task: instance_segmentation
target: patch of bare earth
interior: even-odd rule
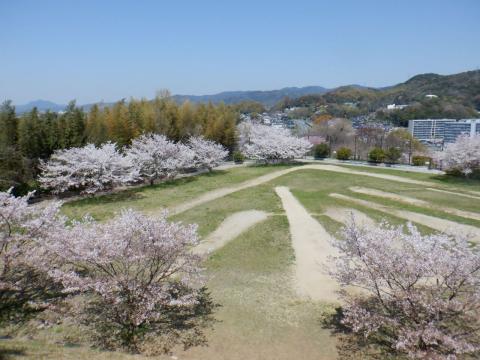
[[[169,209],[169,213],[172,215],[178,214],[203,204],[220,198],[231,194],[235,192],[240,191],[252,187],[263,184],[276,178],[294,171],[298,170],[298,167],[291,168],[277,171],[264,175],[258,177],[254,179],[248,180],[235,186],[228,187],[222,188],[207,192],[200,196],[196,198]]]
[[[335,248],[331,245],[332,239],[328,232],[314,219],[291,193],[287,187],[276,187],[275,190],[281,200],[289,222],[291,237],[296,259],[295,268],[296,289],[301,296],[315,300],[330,302],[339,301],[336,292],[339,288],[337,282],[326,273],[329,263],[329,257],[337,254]]]
[[[350,187],[350,190],[354,192],[388,199],[392,200],[422,207],[426,207],[440,210],[447,213],[462,217],[476,220],[480,220],[480,214],[478,213],[451,208],[444,206],[440,207],[429,202],[413,198],[406,196],[388,192],[378,190],[369,188],[357,187]]]
[[[351,169],[333,165],[317,165],[313,164],[311,165],[306,165],[300,168],[303,169],[314,169],[341,173],[358,175],[361,176],[366,176],[388,180],[398,182],[420,185],[435,187],[438,186],[434,183],[425,181],[416,180],[400,176],[386,174],[376,173],[371,173],[362,171],[358,171]]]
[[[334,220],[346,224],[352,222],[352,215],[354,222],[362,226],[371,226],[375,225],[375,221],[362,212],[352,208],[331,207],[327,209],[323,214]]]
[[[480,242],[480,229],[474,226],[462,224],[452,221],[427,215],[415,212],[397,209],[369,201],[364,200],[341,194],[332,193],[330,196],[355,203],[378,211],[384,212],[409,221],[414,222],[451,235],[457,235],[459,232],[465,236],[469,237],[473,241]]]
[[[230,241],[234,239],[242,233],[258,223],[268,219],[268,213],[257,210],[248,210],[235,213],[229,216],[221,223],[219,227],[204,239],[199,245],[194,248],[194,253],[203,254],[211,252],[223,246]]]

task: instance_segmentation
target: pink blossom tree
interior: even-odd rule
[[[38,178],[43,188],[50,189],[55,193],[59,193],[74,189],[78,189],[87,194],[91,194],[135,181],[138,177],[138,173],[132,161],[118,151],[115,144],[109,142],[97,147],[92,144],[77,148],[72,148],[64,150],[57,150],[48,161],[41,163],[42,175]]]
[[[39,256],[40,250],[39,245],[50,233],[55,232],[63,226],[64,220],[59,214],[60,202],[52,202],[45,206],[35,206],[27,204],[34,192],[22,197],[16,197],[12,195],[10,190],[6,192],[0,192],[0,322],[7,321],[17,321],[22,320],[46,308],[48,304],[60,295],[60,289],[49,278],[43,270],[44,264],[49,262]]]
[[[83,292],[88,293],[86,311],[89,324],[94,327],[96,336],[101,345],[108,348],[124,347],[133,352],[143,352],[149,340],[160,334],[188,329],[198,332],[199,324],[196,320],[205,318],[209,314],[202,288],[204,284],[200,264],[201,258],[190,251],[198,242],[196,225],[187,225],[167,221],[166,213],[159,217],[150,218],[132,210],[126,210],[108,223],[98,223],[89,217],[51,235],[45,246],[57,261],[57,268],[50,272],[52,277],[61,282],[69,293]],[[176,318],[174,327],[168,324]]]
[[[210,171],[216,166],[220,165],[221,161],[225,159],[228,155],[228,151],[220,144],[203,138],[204,137],[191,137],[188,142],[188,147],[193,151],[195,155],[194,160],[194,166],[198,168],[205,168]]]
[[[167,139],[164,135],[154,134],[145,134],[132,141],[132,145],[127,150],[127,156],[131,162],[135,164],[139,171],[140,177],[147,180],[153,185],[155,180],[160,179],[172,179],[181,171],[186,168],[193,166],[194,160],[194,153],[186,146],[180,143],[175,143]]]
[[[461,174],[465,176],[470,176],[471,174],[480,172],[480,133],[472,137],[464,135],[458,137],[455,143],[449,144],[446,147],[443,152],[438,153],[437,160],[441,160],[443,166],[447,172]]]
[[[377,346],[388,354],[402,354],[412,358],[439,359],[452,359],[464,355],[479,356],[480,345],[480,253],[460,236],[452,238],[444,234],[423,235],[413,226],[409,224],[406,231],[401,227],[393,227],[385,223],[378,226],[359,227],[353,220],[344,230],[344,239],[334,243],[341,253],[336,259],[336,269],[331,273],[345,289],[341,293],[343,301],[343,324],[369,343]],[[362,290],[352,292],[352,286]]]
[[[280,162],[297,158],[302,157],[309,151],[312,145],[306,140],[295,137],[286,129],[257,124],[249,123],[241,126],[241,138],[240,142],[242,152],[248,157],[255,160],[267,162]]]

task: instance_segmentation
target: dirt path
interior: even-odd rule
[[[365,226],[371,226],[375,225],[375,221],[362,212],[352,208],[347,208],[333,207],[327,209],[324,214],[332,219],[344,224],[349,223],[352,219],[352,214],[353,214],[355,222],[360,225]]]
[[[211,252],[223,246],[228,242],[258,223],[268,219],[268,213],[257,210],[248,210],[235,213],[229,216],[221,223],[219,227],[204,239],[194,250],[195,253],[202,254]]]
[[[319,165],[314,164],[310,165],[306,165],[300,168],[307,169],[314,169],[342,173],[373,177],[398,182],[420,185],[434,187],[438,185],[431,182],[416,180],[400,176],[386,174],[376,173],[370,173],[363,171],[359,171],[333,165]]]
[[[480,243],[480,229],[474,226],[462,224],[448,220],[410,211],[395,209],[387,206],[341,194],[332,193],[330,196],[340,199],[353,202],[357,204],[390,214],[403,219],[426,226],[439,231],[452,235],[456,235],[460,232],[466,236],[469,236],[471,240]]]
[[[239,191],[252,187],[263,184],[283,175],[290,173],[290,172],[298,170],[298,167],[277,171],[264,175],[258,177],[244,182],[234,186],[222,188],[207,192],[200,196],[192,200],[186,202],[175,207],[169,208],[169,213],[173,215],[181,213],[204,203],[215,200],[233,193]]]
[[[439,189],[431,188],[427,188],[427,190],[432,191],[434,191],[449,194],[464,197],[480,200],[480,196],[476,196],[463,193],[450,191]],[[474,191],[473,193],[475,193]]]
[[[370,173],[348,169],[333,165],[318,165],[314,164],[310,165],[299,166],[273,172],[244,182],[237,185],[218,189],[204,193],[203,195],[179,205],[169,209],[170,214],[173,215],[183,212],[200,205],[248,188],[263,184],[282,176],[295,171],[311,169],[318,170],[328,171],[372,177],[399,182],[430,186],[436,186],[436,184],[427,182],[420,181],[398,176],[384,174]]]
[[[275,190],[281,200],[289,222],[293,248],[294,248],[296,261],[295,268],[295,276],[297,289],[300,295],[311,299],[331,302],[339,300],[335,292],[339,287],[335,280],[324,273],[329,262],[328,257],[336,254],[335,250],[330,243],[332,239],[326,230],[314,219],[310,215],[294,196],[291,193],[287,187],[276,187]]]
[[[354,187],[356,186],[348,188],[352,191],[356,193],[366,194],[367,195],[385,198],[396,201],[418,206],[428,206],[431,205],[427,202],[422,200],[409,197],[402,195],[397,194],[369,188],[361,187]]]
[[[406,196],[388,192],[378,190],[369,188],[357,187],[350,187],[350,190],[354,192],[369,195],[388,199],[418,206],[423,207],[440,210],[447,213],[462,217],[480,221],[480,213],[471,212],[437,205],[433,204],[429,202],[413,198]]]

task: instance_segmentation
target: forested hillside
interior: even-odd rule
[[[401,125],[405,125],[405,121],[415,118],[439,118],[443,117],[454,118],[478,117],[480,108],[480,71],[476,70],[447,76],[432,74],[418,75],[403,83],[390,87],[377,89],[373,88],[364,88],[349,86],[339,88],[321,95],[309,95],[294,99],[287,99],[277,104],[277,108],[282,108],[294,106],[307,107],[317,110],[321,109],[333,116],[353,116],[371,113],[383,108],[388,104],[411,105],[405,109],[388,112],[378,111],[376,117],[393,121]],[[430,94],[437,95],[434,99],[425,98]]]
[[[140,100],[120,101],[111,106],[100,107],[94,104],[86,113],[72,101],[64,113],[39,112],[36,108],[18,117],[10,101],[3,103],[0,112],[0,181],[0,190],[14,186],[20,193],[35,186],[33,180],[37,174],[39,161],[49,157],[54,150],[82,146],[88,143],[99,144],[111,141],[121,146],[130,144],[131,140],[143,133],[160,133],[175,141],[186,141],[189,136],[201,135],[222,144],[231,151],[235,143],[235,129],[238,112],[235,108],[225,105],[202,104],[194,105],[188,102],[179,105],[169,97],[158,97],[152,101]]]

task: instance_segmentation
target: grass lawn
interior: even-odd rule
[[[377,178],[326,171],[304,169],[287,174],[262,185],[243,190],[198,206],[173,217],[187,223],[198,223],[201,237],[209,234],[229,215],[239,211],[253,209],[262,210],[272,214],[267,220],[255,226],[209,256],[205,264],[209,279],[208,287],[215,301],[221,305],[216,315],[219,321],[209,333],[209,346],[191,349],[185,352],[178,350],[173,354],[180,359],[331,359],[336,358],[335,337],[320,325],[319,320],[322,310],[329,305],[298,299],[292,284],[294,254],[290,241],[288,223],[280,202],[274,191],[274,186],[288,186],[294,195],[330,233],[335,234],[341,229],[342,223],[321,214],[329,207],[357,208],[375,220],[385,219],[396,224],[406,223],[400,218],[328,196],[333,192],[360,198],[389,206],[418,212],[480,227],[480,221],[462,218],[442,212],[442,206],[454,207],[463,210],[480,212],[480,201],[426,190],[419,185],[395,182]],[[68,216],[79,217],[88,211],[100,220],[107,219],[123,207],[131,207],[147,212],[191,199],[207,191],[235,184],[283,168],[276,167],[243,167],[174,181],[150,187],[134,189],[111,195],[68,203],[62,209]],[[0,340],[0,354],[4,353],[6,359],[142,359],[144,357],[92,350],[85,346],[70,347],[57,344],[69,330],[59,325],[46,330],[33,331],[29,336],[10,340]],[[444,190],[459,189],[463,191],[480,189],[480,182],[443,180],[436,175],[409,173],[394,170],[351,167],[355,170],[381,172],[439,183]],[[428,201],[434,205],[434,209],[407,205],[385,199],[354,193],[348,189],[352,186],[361,186],[404,195]],[[420,231],[429,232],[434,230],[420,225]]]
[[[247,167],[240,167],[229,170],[216,170],[210,173],[206,173],[195,176],[187,177],[150,186],[139,187],[108,195],[99,196],[66,203],[63,207],[64,214],[70,217],[79,218],[88,213],[98,220],[104,220],[111,217],[122,208],[132,208],[146,212],[153,211],[189,200],[207,191],[236,184],[265,174],[274,171],[288,168],[288,165],[278,165],[280,166],[264,167],[259,166]]]
[[[340,164],[334,164],[343,167],[364,172],[369,172],[393,175],[407,177],[412,179],[433,182],[442,186],[448,186],[454,188],[458,188],[458,190],[463,191],[473,190],[480,191],[480,180],[476,179],[468,179],[445,175],[433,174],[410,171],[404,171],[396,169],[391,169],[383,167],[346,165]]]

